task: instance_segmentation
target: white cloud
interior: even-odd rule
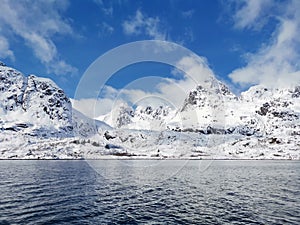
[[[110,7],[106,8],[102,8],[102,9],[104,13],[105,14],[111,16],[113,15],[113,9],[111,5]]]
[[[8,40],[5,37],[1,36],[0,37],[0,57],[3,58],[11,58],[9,59],[14,60],[15,56],[14,58],[14,54],[13,52],[10,48]]]
[[[158,40],[166,40],[167,36],[166,32],[161,31],[160,26],[160,19],[157,17],[148,17],[143,14],[140,10],[137,10],[135,16],[130,18],[130,19],[125,21],[123,24],[123,29],[126,35],[137,35],[144,34],[150,37],[151,38]]]
[[[67,63],[63,60],[56,60],[58,61],[53,61],[47,65],[47,69],[49,73],[52,72],[59,75],[59,74],[63,75],[68,74],[73,74],[77,73],[78,69],[74,67]]]
[[[113,11],[112,2],[105,2],[102,0],[94,0],[94,1],[101,9],[103,13],[107,16],[111,16],[113,15]]]
[[[245,67],[234,70],[229,76],[232,80],[234,82],[245,86],[255,84],[263,84],[269,86],[288,86],[296,84],[300,82],[300,50],[299,46],[300,42],[300,14],[299,10],[300,6],[300,1],[294,0],[296,1],[283,2],[277,5],[278,9],[278,24],[276,29],[272,34],[269,43],[262,46],[256,53],[248,54],[247,60],[247,64]],[[256,23],[254,19],[252,23]]]
[[[170,107],[179,109],[182,105],[189,92],[199,84],[205,85],[204,81],[213,76],[214,76],[212,71],[208,66],[205,58],[191,56],[187,56],[178,61],[176,65],[177,69],[172,70],[177,79],[151,77],[141,78],[132,82],[122,89],[116,89],[107,85],[102,91],[100,98],[96,100],[88,99],[76,100],[76,104],[75,108],[87,115],[91,117],[96,117],[113,111],[114,107],[119,107],[120,104],[126,104],[130,106],[136,105],[140,105],[144,106],[149,105],[156,107],[160,105],[169,105]],[[147,85],[147,92],[142,87],[143,85]],[[149,88],[149,84],[153,84],[153,87]]]
[[[121,101],[116,101],[113,99],[105,98],[97,99],[93,99],[89,98],[91,99],[81,99],[79,100],[71,99],[72,105],[74,108],[87,116],[91,118],[96,118],[102,115],[104,115],[110,112],[115,105],[118,105],[122,103]]]
[[[239,0],[234,2],[239,6],[239,8],[236,12],[234,16],[235,27],[240,29],[247,28],[255,28],[260,27],[264,24],[262,24],[262,20],[259,20],[263,14],[264,17],[268,11],[266,11],[270,8],[272,1],[273,0]]]
[[[34,54],[47,68],[49,73],[53,72],[57,74],[73,73],[76,69],[59,58],[59,55],[55,44],[52,39],[56,35],[72,35],[73,33],[72,29],[67,20],[62,18],[61,13],[67,9],[68,5],[68,1],[64,0],[58,1],[53,0],[37,1],[31,1],[27,0],[23,1],[13,0],[2,0],[1,4],[0,25],[4,28],[0,31],[0,35],[5,36],[7,31],[12,33],[17,36],[22,38],[27,46],[33,50]]]
[[[185,77],[189,77],[188,78],[193,80],[197,83],[201,83],[209,77],[214,76],[213,71],[209,68],[208,63],[206,58],[197,56],[198,57],[192,56],[186,56],[181,59],[176,65],[177,68],[183,71],[185,71]]]
[[[105,22],[103,22],[98,26],[100,27],[99,36],[107,36],[111,35],[114,31],[114,28],[112,26]]]
[[[117,98],[119,92],[120,91],[110,86],[104,86],[100,93],[98,93],[102,96],[97,99],[92,98],[82,99],[71,99],[71,100],[73,107],[87,116],[91,118],[95,118],[101,115],[104,115],[111,111],[114,106],[114,105],[118,104],[122,101],[121,100]]]
[[[177,68],[172,71],[173,75],[178,79],[169,78],[165,78],[157,79],[157,77],[145,77],[145,85],[149,84],[153,84],[152,91],[150,91],[148,86],[147,91],[142,90],[144,89],[130,88],[130,84],[122,90],[119,90],[119,98],[126,102],[133,104],[139,103],[146,102],[151,105],[158,106],[158,104],[163,104],[169,102],[169,104],[177,108],[181,107],[186,97],[188,96],[189,92],[199,84],[205,85],[204,81],[213,76],[214,76],[212,70],[208,67],[207,62],[205,58],[196,57],[192,56],[186,56],[176,63]],[[158,82],[151,82],[150,78],[157,81]],[[144,86],[140,81],[140,87]]]

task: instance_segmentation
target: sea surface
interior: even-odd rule
[[[58,161],[45,160],[37,161],[32,160],[24,161],[20,160],[12,161],[1,160],[0,165],[0,224],[127,224],[296,224],[300,224],[300,161],[294,161],[204,161],[192,160],[188,161],[180,160],[130,160]]]

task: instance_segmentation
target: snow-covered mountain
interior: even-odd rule
[[[248,91],[244,92],[239,96],[234,95],[225,85],[213,77],[209,77],[203,84],[199,84],[196,88],[190,91],[182,106],[179,110],[173,110],[169,108],[160,107],[159,109],[154,109],[150,106],[146,107],[137,107],[135,110],[129,107],[120,107],[116,109],[117,113],[110,117],[109,123],[114,127],[141,130],[153,130],[166,132],[175,131],[175,137],[173,141],[166,146],[175,146],[179,141],[182,146],[184,146],[182,142],[189,143],[188,146],[196,152],[203,152],[199,155],[214,155],[217,159],[221,154],[224,158],[226,154],[230,158],[240,157],[257,158],[278,158],[282,157],[287,158],[299,157],[300,145],[300,86],[291,87],[283,89],[269,88],[259,85],[251,87]],[[202,150],[208,146],[223,149],[217,153],[210,150]],[[137,142],[145,143],[149,137],[149,133],[143,138],[138,136],[134,139],[141,139]],[[189,141],[179,139],[186,135],[190,137]],[[140,144],[135,146],[141,148]],[[180,137],[176,136],[181,133]],[[157,147],[157,143],[153,146]]]
[[[218,127],[224,127],[224,111],[229,103],[234,103],[238,102],[238,98],[222,83],[213,77],[209,76],[204,82],[203,84],[199,85],[193,90],[191,90],[189,94],[179,109],[173,109],[168,106],[164,106],[154,107],[150,105],[148,106],[139,106],[134,109],[133,108],[123,104],[114,108],[111,112],[104,116],[99,117],[98,119],[102,120],[114,127],[121,128],[151,130],[158,130],[175,129],[179,130],[190,129],[196,130],[205,129],[209,126]]]
[[[176,117],[170,122],[170,127],[177,129],[184,130],[205,130],[210,127],[217,129],[226,129],[226,121],[225,120],[231,113],[232,104],[233,105],[238,103],[238,98],[221,82],[214,78],[211,77],[202,84],[199,84],[195,89],[191,90],[189,94],[185,100],[181,109],[176,113]]]
[[[241,98],[243,103],[248,106],[248,110],[252,115],[256,115],[261,120],[264,125],[264,135],[271,135],[288,136],[296,134],[300,134],[300,86],[291,87],[282,89],[274,88],[267,88],[259,85],[252,87],[247,91],[241,94]]]
[[[300,159],[300,85],[283,89],[268,88],[260,85],[254,86],[239,96],[234,95],[224,84],[213,77],[209,77],[190,92],[179,109],[173,109],[167,106],[138,106],[134,108],[124,105],[114,108],[111,113],[95,120],[87,117],[73,108],[69,99],[61,89],[51,80],[30,75],[26,77],[20,72],[1,63],[0,72],[0,158],[92,158],[115,157],[148,158],[241,158],[268,159],[272,158],[285,159]]]
[[[55,158],[59,157],[68,158],[77,158],[83,156],[83,152],[79,153],[73,145],[77,143],[78,139],[89,138],[111,129],[106,123],[88,118],[81,113],[72,108],[70,100],[65,94],[52,80],[31,75],[27,77],[18,71],[5,65],[4,63],[0,63],[0,158]]]
[[[33,135],[51,135],[49,134],[64,136],[71,136],[73,131],[72,120],[72,107],[69,99],[59,87],[52,81],[50,79],[40,78],[33,75],[26,77],[20,72],[1,63],[0,66],[0,119],[2,126],[0,124],[2,130],[16,130],[30,128],[30,134]]]
[[[135,109],[127,105],[122,104],[115,107],[111,112],[106,115],[98,117],[97,120],[102,120],[111,126],[117,128],[131,129],[138,130],[146,130],[159,131],[166,130],[169,122],[175,115],[176,111],[172,110],[169,106],[160,106],[156,107],[150,106],[137,106]]]

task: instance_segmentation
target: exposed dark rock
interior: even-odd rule
[[[259,108],[261,109],[255,112],[262,116],[265,116],[269,111],[270,107],[271,107],[269,103],[267,102],[268,103],[264,103],[262,107]]]
[[[108,140],[116,138],[116,136],[112,136],[107,130],[104,134],[104,137]]]
[[[297,88],[296,86],[292,95],[292,98],[299,98],[300,96],[300,86],[297,86]]]

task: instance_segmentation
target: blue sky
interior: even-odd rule
[[[23,0],[0,0],[1,7],[0,22],[0,60],[20,70],[25,74],[34,74],[53,79],[72,98],[77,85],[83,73],[94,60],[106,52],[120,45],[135,41],[156,39],[174,42],[187,48],[206,59],[207,65],[217,77],[225,82],[236,92],[243,90],[254,84],[274,85],[299,82],[300,1],[294,0],[199,0],[154,0],[150,1],[120,0],[109,1],[103,0],[43,0],[39,1]],[[117,90],[134,80],[150,73],[164,77],[172,77],[172,68],[164,65],[147,63],[128,67],[113,76],[106,84]],[[181,79],[179,76],[173,79]]]

